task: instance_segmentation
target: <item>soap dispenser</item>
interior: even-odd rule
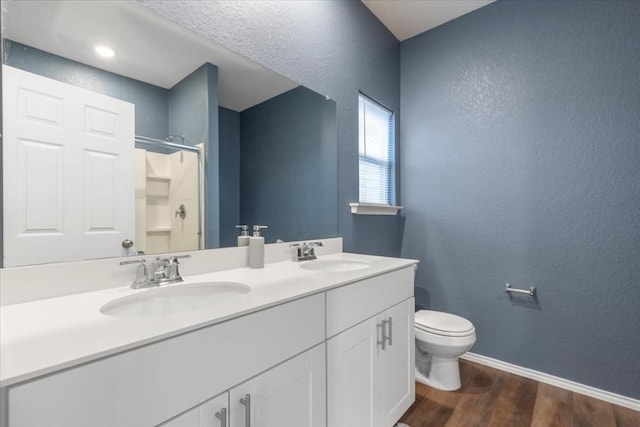
[[[266,226],[258,225],[253,225],[253,235],[249,239],[249,244],[248,263],[250,268],[264,268],[264,237],[261,236],[261,229],[265,229],[269,227]]]
[[[240,229],[240,234],[237,238],[237,244],[239,247],[242,246],[249,246],[249,241],[250,237],[248,231],[248,225],[236,225],[235,228]]]

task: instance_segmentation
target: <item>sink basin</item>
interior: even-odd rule
[[[371,267],[370,263],[362,261],[340,260],[315,260],[306,262],[300,265],[301,268],[306,270],[324,272],[341,272],[361,270]]]
[[[101,313],[108,316],[123,317],[139,317],[166,316],[195,311],[204,310],[213,303],[226,296],[249,293],[250,287],[244,284],[233,282],[204,282],[191,284],[179,284],[171,286],[155,288],[117,299],[103,305],[100,309]]]

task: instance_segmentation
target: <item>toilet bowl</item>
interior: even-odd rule
[[[476,340],[475,328],[471,322],[462,317],[452,314],[428,310],[421,310],[415,313],[415,347],[416,359],[415,363],[416,381],[441,390],[451,391],[459,389],[461,385],[458,358],[472,347]]]

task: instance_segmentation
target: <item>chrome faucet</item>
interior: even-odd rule
[[[307,242],[291,244],[289,246],[295,249],[292,257],[292,261],[296,262],[300,261],[313,260],[317,259],[315,252],[315,247],[322,247],[323,243],[318,241],[318,242]]]
[[[124,265],[138,263],[140,264],[136,271],[136,277],[130,286],[134,289],[138,289],[172,283],[182,282],[183,280],[179,272],[179,263],[178,259],[190,258],[190,255],[181,255],[179,256],[172,256],[164,258],[158,257],[152,262],[150,268],[147,268],[145,259],[139,259],[121,262],[120,265]]]

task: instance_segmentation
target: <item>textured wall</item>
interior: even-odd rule
[[[422,260],[416,280],[417,305],[462,314],[476,325],[478,337],[474,352],[640,399],[640,182],[640,2],[498,2],[402,43],[402,183],[407,214],[402,255]],[[539,301],[524,297],[509,299],[502,290],[508,280],[516,287],[538,286]]]
[[[208,120],[209,104],[209,90],[217,91],[217,84],[209,88],[209,72],[217,73],[217,67],[210,64],[205,64],[186,76],[169,90],[169,120],[168,135],[184,135],[186,145],[196,145],[200,143],[208,143],[209,129],[210,125]],[[175,142],[182,143],[179,138]]]
[[[219,197],[223,207],[220,211],[220,247],[236,246],[239,233],[234,227],[240,224],[240,113],[220,106],[219,111],[219,140],[220,192]]]
[[[218,70],[216,66],[208,63],[203,65],[183,79],[169,90],[169,135],[184,135],[186,145],[194,145],[204,143],[206,160],[205,211],[205,234],[204,242],[207,249],[220,247],[220,226],[219,179],[220,175],[219,164],[219,131],[218,126],[219,114],[217,81],[218,75]]]
[[[357,156],[358,90],[362,91],[395,111],[399,111],[399,43],[360,1],[313,1],[183,1],[161,2],[150,0],[137,0],[148,8],[216,42],[337,101],[338,145],[338,193],[337,198],[338,232],[345,240],[345,250],[373,253],[400,254],[400,217],[370,219],[356,218],[349,213],[348,202],[358,201]],[[375,228],[364,227],[372,221]]]
[[[5,40],[6,48],[5,64],[17,68],[89,90],[126,101],[135,105],[136,118],[135,131],[137,135],[163,139],[168,135],[168,93],[166,89],[145,83],[93,67],[14,42]]]
[[[335,237],[337,229],[336,199],[337,183],[336,122],[336,103],[304,87],[298,87],[246,110],[240,113],[240,219],[243,224],[253,225],[260,224],[270,227],[265,233],[266,242],[304,240],[322,237]]]

